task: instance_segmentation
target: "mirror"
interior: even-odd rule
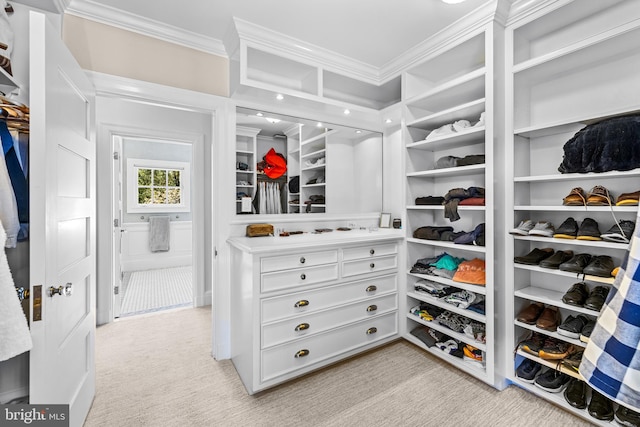
[[[237,111],[236,128],[236,214],[301,214],[316,213],[339,214],[356,214],[380,212],[382,208],[382,133],[352,128],[239,107]]]

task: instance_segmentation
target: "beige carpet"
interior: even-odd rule
[[[584,426],[588,423],[517,387],[510,387],[500,392],[450,366],[403,340],[397,342],[253,396],[247,394],[230,360],[217,361],[210,357],[211,339],[210,308],[188,308],[124,319],[98,328],[96,339],[97,393],[85,426],[351,426],[528,426]]]

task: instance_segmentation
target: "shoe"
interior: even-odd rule
[[[597,241],[602,240],[600,236],[601,234],[598,223],[591,218],[585,218],[582,222],[579,229],[577,236],[577,240],[582,240]]]
[[[591,254],[582,253],[576,255],[570,260],[559,265],[559,270],[572,272],[580,274],[583,273],[584,268],[588,265],[591,259]]]
[[[583,356],[584,350],[579,350],[565,358],[561,361],[562,365],[578,373],[580,364]]]
[[[555,233],[555,229],[552,223],[547,221],[541,221],[536,223],[533,229],[529,231],[529,235],[547,237],[553,237],[554,233]]]
[[[535,324],[538,318],[544,309],[544,305],[538,302],[534,302],[522,310],[521,310],[516,319],[519,321],[530,325]]]
[[[609,421],[613,420],[614,416],[612,401],[604,396],[600,393],[592,389],[592,396],[588,406],[588,413],[593,417],[599,420],[604,420]]]
[[[535,378],[538,373],[543,366],[539,363],[525,357],[525,360],[520,364],[516,370],[516,376],[524,382],[529,383],[534,383]]]
[[[549,392],[556,393],[561,392],[570,379],[571,377],[563,373],[557,371],[553,369],[549,369],[536,377],[534,384],[544,390]]]
[[[596,311],[600,311],[607,297],[609,292],[609,288],[602,286],[597,286],[590,292],[589,296],[585,302],[584,307]]]
[[[530,231],[534,228],[535,224],[534,222],[528,219],[520,222],[520,223],[517,227],[510,230],[509,233],[513,235],[520,235],[524,236],[528,235]]]
[[[556,233],[552,236],[555,238],[575,239],[577,235],[579,228],[577,223],[573,217],[569,217],[556,229]]]
[[[591,189],[587,195],[587,200],[586,205],[591,206],[613,206],[612,198],[609,192],[605,187],[600,185],[596,185]]]
[[[634,411],[622,405],[618,405],[618,408],[615,412],[614,416],[617,423],[623,426],[640,427],[640,413]]]
[[[614,225],[608,230],[600,236],[603,240],[607,241],[623,243],[629,243],[634,232],[635,228],[635,221],[620,220],[617,224]]]
[[[596,322],[594,319],[591,319],[583,328],[579,337],[580,341],[587,343],[590,341],[590,336],[595,326]]]
[[[616,206],[634,206],[638,205],[640,198],[640,191],[629,193],[623,193],[619,195],[616,201]]]
[[[539,356],[539,352],[543,345],[546,338],[545,336],[537,332],[533,332],[531,337],[521,342],[519,346],[521,350],[538,357]]]
[[[561,360],[566,358],[575,352],[575,347],[569,343],[552,337],[548,337],[545,341],[542,347],[539,351],[539,357],[544,359],[551,360]]]
[[[522,264],[531,265],[537,265],[543,260],[554,254],[554,250],[550,248],[546,248],[540,249],[535,247],[530,253],[524,256],[519,256],[514,258],[514,262]]]
[[[468,344],[463,348],[463,358],[468,361],[478,362],[482,362],[483,360],[482,351]]]
[[[590,320],[583,315],[579,315],[575,317],[571,315],[569,315],[562,324],[558,326],[557,332],[558,334],[569,338],[578,339],[582,330]]]
[[[581,187],[577,187],[572,189],[569,195],[563,198],[563,205],[568,206],[585,206],[587,201],[585,196],[584,191]]]
[[[591,275],[601,277],[611,277],[611,273],[615,267],[613,260],[610,256],[605,255],[601,255],[592,257],[588,265],[583,269],[583,273],[587,275]]]
[[[547,306],[543,311],[536,321],[536,327],[548,331],[556,331],[557,327],[560,323],[560,313],[557,307],[553,306]]]
[[[562,300],[565,304],[571,305],[578,306],[582,307],[587,299],[589,295],[586,283],[582,282],[574,283],[571,288],[563,295]]]
[[[552,256],[543,260],[538,265],[543,268],[558,269],[559,265],[571,259],[574,254],[570,249],[566,251],[559,251],[555,252]]]
[[[586,391],[587,393],[587,386],[585,382],[575,378],[572,378],[568,384],[564,392],[564,397],[567,402],[573,407],[580,409],[585,409],[587,406]]]

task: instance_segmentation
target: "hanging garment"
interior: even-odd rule
[[[5,161],[13,189],[18,208],[19,219],[21,223],[29,223],[29,201],[28,184],[14,146],[14,141],[5,121],[0,119],[0,133]]]
[[[1,241],[6,248],[15,248],[17,244],[18,236],[20,229],[20,225],[17,204],[8,171],[5,162],[0,161],[0,221],[5,227],[5,236]]]
[[[640,226],[635,231],[628,250],[627,256],[621,267],[598,318],[580,364],[580,374],[590,386],[614,401],[635,411],[640,411]],[[640,220],[640,213],[636,220]]]
[[[9,267],[5,252],[1,250],[0,257],[0,361],[4,361],[32,349],[32,342],[30,333],[26,318],[17,295],[13,279]],[[0,241],[6,239],[6,232],[0,223]]]

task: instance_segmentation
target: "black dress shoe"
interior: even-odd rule
[[[571,288],[562,296],[562,301],[566,304],[577,306],[583,306],[589,295],[586,283],[582,282],[574,283]]]
[[[618,405],[618,408],[615,413],[615,418],[617,423],[623,426],[640,426],[640,413],[634,411],[621,405]]]
[[[517,263],[529,265],[537,265],[543,260],[553,255],[554,250],[550,248],[538,249],[540,248],[534,248],[530,253],[524,256],[519,256],[514,258],[514,261]]]
[[[581,240],[598,241],[603,239],[600,236],[601,234],[598,223],[594,219],[590,218],[585,218],[580,226],[579,230],[577,234],[577,240]]]
[[[558,269],[559,265],[571,259],[574,254],[570,249],[566,251],[558,251],[548,258],[544,259],[539,264],[540,267],[554,269]]]
[[[599,420],[604,420],[609,421],[613,420],[614,416],[612,401],[593,389],[592,394],[591,400],[588,406],[588,411],[591,416]]]
[[[553,237],[555,238],[574,239],[576,238],[579,228],[577,223],[573,217],[569,217],[557,228],[555,233]]]
[[[591,292],[585,302],[584,307],[596,311],[600,311],[602,307],[605,302],[609,292],[609,288],[602,286],[596,286]]]
[[[572,406],[579,409],[583,409],[587,407],[586,395],[587,387],[586,383],[573,377],[569,383],[567,387],[564,392],[564,397],[567,402]]]
[[[584,274],[596,276],[601,277],[611,277],[611,273],[614,268],[614,264],[613,259],[609,256],[605,255],[601,255],[592,257],[589,263],[583,270]]]
[[[591,254],[582,253],[576,255],[569,260],[559,265],[559,269],[563,271],[567,271],[577,273],[583,273],[584,268],[588,265],[591,259]]]

